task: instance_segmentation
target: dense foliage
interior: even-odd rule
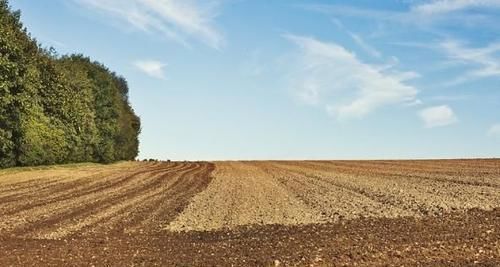
[[[52,164],[89,161],[108,163],[113,161],[134,159],[138,152],[138,135],[140,131],[140,120],[135,114],[128,101],[128,86],[126,80],[112,72],[101,64],[81,55],[56,56],[52,49],[44,49],[29,34],[20,21],[20,13],[11,11],[6,0],[0,0],[0,167]]]

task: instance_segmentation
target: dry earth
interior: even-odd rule
[[[316,161],[214,162],[139,163],[135,162],[106,165],[79,165],[29,169],[23,168],[0,171],[0,266],[38,266],[42,265],[105,266],[273,266],[410,265],[460,266],[469,265],[500,266],[500,160],[436,160],[432,161]]]
[[[331,222],[337,222],[342,219],[353,219],[361,217],[379,217],[392,218],[406,216],[416,216],[435,215],[474,208],[489,210],[500,206],[500,164],[495,161],[481,161],[481,168],[466,161],[454,161],[451,165],[448,161],[414,162],[397,162],[383,161],[373,162],[355,161],[314,162],[217,162],[214,179],[207,189],[196,196],[186,210],[169,225],[168,229],[180,231],[189,230],[211,230],[251,224],[281,224],[286,225]]]
[[[6,173],[0,177],[0,214],[2,219],[0,223],[0,234],[35,239],[63,239],[73,234],[80,234],[118,231],[126,233],[133,232],[153,232],[162,231],[164,224],[168,224],[188,203],[191,197],[205,188],[210,181],[209,173],[213,170],[213,165],[208,163],[188,163],[156,164],[128,163],[97,168],[91,167],[23,172]],[[26,179],[27,175],[33,179]]]

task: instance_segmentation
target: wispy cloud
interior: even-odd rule
[[[447,59],[438,63],[434,68],[445,69],[460,66],[465,68],[464,74],[457,78],[446,82],[445,85],[452,86],[478,79],[490,77],[500,77],[500,42],[495,42],[482,47],[471,47],[466,45],[464,41],[461,41],[452,39],[448,39],[443,41],[423,43],[415,42],[393,42],[389,44],[393,45],[433,50],[442,54]]]
[[[138,61],[134,62],[134,64],[139,70],[143,72],[149,76],[159,79],[166,79],[165,72],[164,74],[164,69],[167,65],[164,63],[158,61],[150,60],[146,60],[142,61]]]
[[[474,69],[469,71],[462,77],[461,77],[452,83],[459,83],[473,79],[496,76],[500,77],[500,57],[495,54],[500,51],[500,43],[494,43],[485,47],[475,48],[470,48],[465,46],[459,42],[451,40],[452,41],[441,42],[440,47],[447,55],[449,59],[461,64],[469,65]]]
[[[437,15],[474,8],[500,8],[500,0],[436,0],[433,1],[413,6],[412,11],[419,13],[423,15]]]
[[[324,105],[328,113],[340,120],[363,117],[372,112],[386,105],[403,104],[409,104],[415,102],[418,90],[405,82],[416,77],[416,73],[381,70],[377,67],[361,62],[354,53],[335,43],[326,43],[313,38],[294,35],[285,35],[286,38],[300,47],[299,65],[294,76],[293,87],[297,90],[300,97],[307,102],[313,104]]]
[[[201,41],[214,48],[219,49],[224,44],[224,39],[214,25],[214,21],[218,14],[217,7],[219,2],[215,0],[202,1],[190,0],[72,0],[80,5],[93,10],[103,13],[109,17],[106,18],[120,21],[119,25],[126,27],[133,27],[139,30],[154,33],[161,34],[186,46],[189,46],[187,39],[194,38]]]
[[[376,49],[365,41],[361,36],[348,30],[340,20],[335,18],[332,18],[332,22],[341,30],[346,32],[357,45],[372,57],[381,58],[382,54]]]
[[[341,17],[353,17],[367,19],[373,19],[383,21],[400,20],[404,19],[402,12],[389,11],[385,10],[365,8],[347,5],[331,4],[307,4],[299,6],[305,9],[316,12],[333,15]]]
[[[446,105],[431,107],[422,110],[418,113],[419,117],[423,120],[426,128],[432,128],[446,126],[456,123],[458,120],[454,112],[450,107]]]
[[[461,11],[467,11],[473,8],[477,9],[486,10],[493,8],[500,8],[500,2],[497,0],[437,0],[423,2],[421,1],[414,1],[414,3],[409,5],[407,10],[396,11],[392,10],[372,8],[367,8],[345,4],[310,4],[300,5],[300,7],[313,11],[336,16],[337,17],[352,17],[367,20],[374,20],[380,22],[386,22],[417,26],[425,28],[429,31],[434,32],[433,25],[438,24],[456,25],[457,23],[471,27],[491,27],[498,28],[497,18],[491,14],[474,12],[458,12]]]
[[[370,55],[377,58],[381,58],[382,56],[380,52],[364,41],[364,39],[360,36],[354,33],[350,32],[348,33],[358,46],[359,46],[366,52]]]
[[[500,123],[498,124],[496,124],[492,125],[488,132],[488,136],[495,137],[499,137],[500,139]]]

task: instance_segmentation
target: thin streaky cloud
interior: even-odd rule
[[[350,32],[349,33],[349,34],[351,37],[359,47],[360,47],[366,52],[373,57],[380,58],[382,57],[381,53],[376,49],[367,43],[365,41],[362,37],[354,33]]]
[[[500,52],[500,42],[495,42],[482,47],[469,47],[463,41],[448,39],[447,40],[427,43],[411,42],[392,42],[388,44],[394,45],[432,50],[440,53],[445,59],[438,63],[435,67],[435,69],[444,69],[459,66],[466,67],[464,74],[459,77],[446,82],[443,86],[455,86],[464,83],[483,78],[492,77],[500,77],[500,56],[498,56],[498,52]]]
[[[184,31],[201,39],[214,48],[221,48],[223,41],[221,34],[213,27],[213,21],[218,14],[214,7],[214,4],[210,5],[210,8],[201,8],[200,4],[193,1],[180,0],[174,1],[170,0],[140,0],[140,3],[144,4],[150,10],[155,10],[160,17],[179,27]]]
[[[422,4],[411,4],[407,10],[396,11],[392,10],[359,7],[345,4],[308,4],[298,5],[298,7],[311,11],[335,16],[336,17],[346,17],[383,22],[403,24],[409,26],[414,26],[424,29],[429,32],[439,35],[440,33],[434,26],[444,23],[465,25],[469,27],[490,27],[498,30],[498,20],[492,15],[471,13],[455,12],[472,7],[481,7],[485,9],[493,7],[499,7],[498,0],[479,0],[475,1],[457,0],[451,0],[449,1],[437,1],[431,2],[429,6]],[[442,11],[438,11],[438,7],[431,3],[446,2],[446,5],[451,6],[455,1],[460,2],[464,1],[469,2],[485,2],[481,4],[473,4],[461,5],[460,8],[447,8],[449,9],[442,8]]]
[[[435,49],[436,47],[435,45],[427,43],[419,42],[414,42],[407,41],[403,42],[399,41],[400,42],[396,42],[392,41],[394,42],[388,42],[387,44],[396,46],[400,46],[413,48],[426,49]]]
[[[216,1],[176,0],[126,0],[122,1],[114,0],[73,0],[78,4],[91,10],[99,12],[107,16],[106,19],[118,20],[126,23],[117,23],[122,27],[126,28],[131,26],[138,30],[155,34],[158,33],[187,47],[191,47],[189,39],[196,39],[216,49],[220,49],[223,45],[225,41],[221,33],[215,28],[215,22],[218,12]]]
[[[439,45],[440,49],[446,53],[447,57],[458,64],[467,65],[473,70],[468,70],[463,76],[450,82],[451,86],[472,80],[488,77],[500,77],[500,57],[496,55],[500,50],[500,43],[493,43],[485,47],[472,48],[464,45],[460,42],[454,40],[450,40],[443,42]]]
[[[425,15],[437,15],[449,13],[463,10],[471,8],[500,8],[500,0],[438,0],[427,3],[417,5],[412,7],[412,11]]]
[[[404,12],[400,12],[383,10],[375,9],[363,8],[352,6],[347,5],[331,4],[306,4],[302,5],[298,5],[298,7],[311,11],[320,13],[327,14],[344,17],[353,17],[367,19],[373,19],[381,21],[405,21]]]
[[[347,29],[344,24],[340,20],[336,18],[332,18],[332,23],[336,25],[339,29],[347,33],[356,44],[368,54],[373,57],[380,58],[382,57],[382,54],[376,49],[370,45],[359,35]]]

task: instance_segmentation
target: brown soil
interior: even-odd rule
[[[385,218],[434,216],[457,211],[463,211],[474,208],[489,210],[500,206],[500,161],[464,161],[398,161],[394,162],[374,161],[293,162],[217,162],[213,180],[206,190],[196,196],[185,211],[171,223],[167,229],[176,231],[203,230],[214,230],[250,224],[278,224],[289,225],[334,222],[344,219],[354,219],[362,217],[378,217]],[[474,167],[478,173],[473,173]]]
[[[228,231],[176,233],[172,232],[133,234],[128,235],[115,233],[88,235],[75,235],[63,240],[44,240],[24,239],[13,237],[0,237],[0,263],[4,266],[14,265],[25,266],[195,266],[354,266],[500,266],[500,208],[492,211],[471,210],[465,213],[459,213],[421,219],[409,218],[387,219],[359,219],[346,221],[342,223],[300,226],[287,226],[277,225],[241,227]]]
[[[276,266],[423,266],[500,266],[500,160],[456,160],[452,161],[431,161],[233,162],[201,163],[123,163],[105,166],[95,165],[41,169],[21,169],[0,171],[0,266]]]
[[[191,163],[149,164],[131,163],[133,167],[113,169],[113,172],[107,172],[109,167],[105,167],[102,172],[80,173],[76,172],[71,178],[67,178],[63,175],[56,178],[48,186],[44,182],[45,178],[38,178],[34,175],[27,188],[11,183],[0,195],[0,235],[14,236],[39,239],[62,239],[75,233],[114,232],[153,232],[161,231],[188,204],[191,197],[205,188],[211,182],[209,174],[213,169],[213,164],[205,163]]]

